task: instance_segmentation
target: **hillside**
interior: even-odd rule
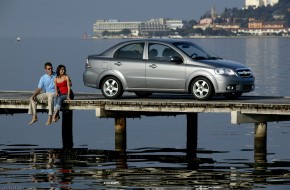
[[[249,18],[253,18],[257,20],[260,20],[264,22],[283,22],[285,27],[290,27],[290,0],[280,0],[279,3],[273,6],[261,7],[255,9],[251,8],[244,10],[235,8],[231,9],[226,8],[222,14],[220,16],[215,22],[221,23],[226,22],[236,23],[240,23],[242,27],[247,27],[247,25]]]

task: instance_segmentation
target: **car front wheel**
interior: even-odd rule
[[[121,82],[115,77],[113,76],[109,76],[104,79],[101,85],[102,94],[107,98],[110,99],[116,99],[121,97],[123,93],[123,90]]]
[[[210,80],[204,77],[197,77],[196,80],[195,78],[191,84],[191,89],[190,87],[191,92],[195,99],[200,100],[204,100],[208,99],[212,97],[214,93],[214,89],[212,84]]]

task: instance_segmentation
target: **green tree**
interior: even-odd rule
[[[285,21],[285,25],[286,27],[290,27],[290,12],[287,12],[285,15],[284,19]]]
[[[204,30],[204,35],[209,36],[207,35],[212,35],[214,33],[212,28],[209,27]]]
[[[201,28],[197,28],[193,30],[193,33],[201,35],[203,35],[204,32],[203,31]]]
[[[123,29],[120,33],[124,35],[128,35],[131,34],[131,30],[124,28],[126,29]]]
[[[108,31],[106,30],[102,32],[102,36],[108,36],[112,34]]]
[[[189,27],[190,28],[191,28],[195,25],[197,25],[197,21],[195,20],[189,20],[187,23]]]

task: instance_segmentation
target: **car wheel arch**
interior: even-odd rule
[[[209,75],[211,74],[206,75],[202,74],[196,74],[198,75],[193,75],[188,79],[186,84],[187,84],[186,88],[188,93],[191,93],[191,89],[190,88],[192,83],[196,78],[201,77],[207,78],[211,83],[213,87],[213,88],[215,92],[218,88],[218,83],[214,77],[215,76]]]
[[[97,81],[99,81],[99,82],[98,86],[100,90],[103,80],[107,77],[111,77],[109,76],[115,77],[121,82],[123,90],[125,90],[127,88],[127,84],[125,80],[124,76],[120,75],[118,75],[115,73],[108,73],[101,75]]]
[[[193,82],[198,78],[205,78],[210,81],[214,89],[215,92],[215,87],[212,81],[208,76],[202,75],[198,75],[193,78],[190,79],[192,80],[190,80],[187,86],[188,93],[191,93],[191,89],[190,89]]]

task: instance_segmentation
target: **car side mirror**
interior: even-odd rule
[[[183,61],[181,57],[179,56],[171,56],[170,59],[171,62],[178,63],[183,63]]]

